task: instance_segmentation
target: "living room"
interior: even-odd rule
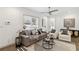
[[[0,50],[3,51],[74,51],[79,50],[79,43],[78,45],[79,39],[79,23],[77,22],[79,22],[78,18],[79,18],[78,14],[79,15],[78,11],[79,9],[78,7],[15,7],[17,8],[11,7],[0,7],[0,40],[1,38],[0,43]],[[69,35],[68,33],[64,33],[64,34],[60,32],[69,32]],[[28,33],[29,31],[30,33],[30,34]],[[50,40],[51,38],[52,40],[52,41]],[[52,38],[51,36],[52,34]],[[50,43],[52,44],[49,44]]]

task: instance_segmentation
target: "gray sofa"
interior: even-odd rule
[[[23,33],[21,34],[22,42],[21,43],[26,46],[29,46],[43,39],[47,37],[47,33],[43,32],[45,33],[43,33],[36,35],[37,34],[30,35],[26,35]],[[29,31],[25,32],[26,33]]]

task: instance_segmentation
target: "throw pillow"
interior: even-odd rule
[[[51,33],[55,33],[57,31],[53,29],[52,28]]]
[[[38,34],[41,34],[40,30],[38,30]]]
[[[67,30],[63,30],[62,34],[67,35],[68,35],[68,31]]]

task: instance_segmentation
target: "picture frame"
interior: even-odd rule
[[[64,19],[64,27],[70,27],[75,28],[75,18],[68,18]]]

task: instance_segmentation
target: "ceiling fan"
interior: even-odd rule
[[[52,15],[52,12],[55,12],[59,10],[57,9],[51,10],[51,7],[48,7],[48,12],[41,12],[44,13],[49,13],[47,14]]]

